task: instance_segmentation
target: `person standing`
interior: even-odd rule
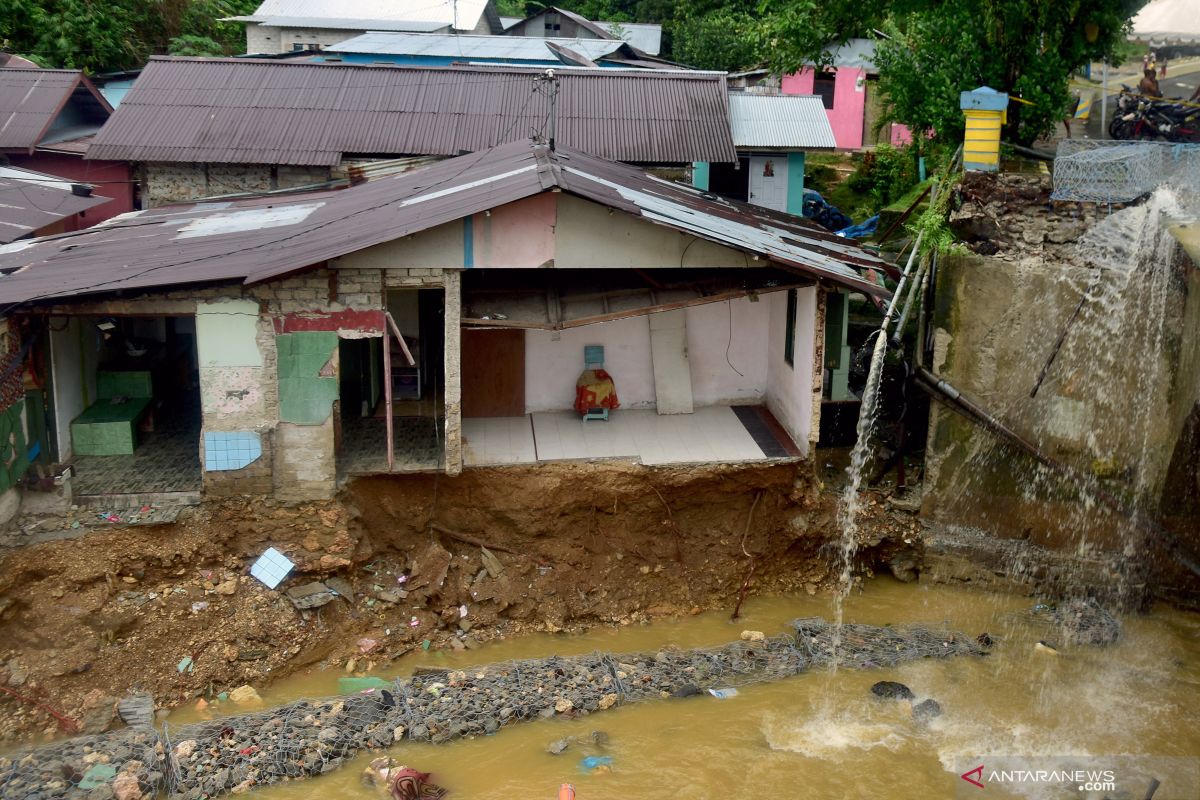
[[[1160,65],[1159,80],[1165,80],[1167,76],[1168,62],[1168,57],[1166,53],[1164,53],[1164,56]]]

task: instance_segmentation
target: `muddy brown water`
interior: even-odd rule
[[[1034,649],[1035,642],[1054,634],[1020,616],[1034,600],[878,579],[846,601],[846,621],[876,624],[934,623],[975,634],[987,630],[998,642],[991,657],[917,661],[891,669],[808,673],[782,681],[743,687],[735,698],[720,700],[708,696],[634,704],[575,720],[552,719],[509,726],[493,736],[436,745],[405,743],[391,747],[389,756],[428,772],[457,799],[554,798],[562,782],[574,783],[579,800],[662,798],[681,800],[773,794],[787,797],[920,799],[963,796],[959,773],[992,755],[1145,755],[1174,757],[1156,800],[1200,797],[1191,772],[1200,756],[1200,616],[1165,608],[1125,620],[1122,640],[1109,648],[1061,648],[1057,656]],[[752,598],[736,624],[721,612],[622,628],[601,628],[579,636],[534,635],[505,640],[465,653],[418,653],[374,674],[387,677],[409,674],[417,664],[458,667],[513,659],[603,651],[622,652],[710,646],[732,641],[746,628],[778,634],[797,616],[830,616],[828,597]],[[327,776],[255,790],[250,796],[263,799],[381,800],[360,781],[371,752]],[[268,705],[337,693],[339,670],[290,676],[260,692]],[[945,713],[925,726],[914,722],[907,704],[873,700],[868,688],[878,680],[901,680],[920,698],[935,697]],[[606,749],[576,745],[557,757],[544,750],[550,742],[568,736],[585,737],[596,729],[609,734]],[[583,773],[578,763],[588,754],[612,757],[611,772]],[[181,709],[170,716],[172,726],[203,717],[194,708]],[[1046,797],[1103,797],[1059,788]],[[988,797],[1018,796],[988,786]]]

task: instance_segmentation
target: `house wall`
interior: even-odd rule
[[[857,149],[863,146],[864,125],[866,110],[866,71],[860,68],[837,67],[835,79],[833,107],[826,110],[838,148],[847,149]],[[798,72],[783,77],[781,86],[783,94],[813,95],[814,71],[810,66]]]
[[[117,215],[135,210],[135,187],[131,166],[124,162],[88,160],[72,155],[38,152],[32,155],[12,154],[8,156],[11,165],[61,177],[74,182],[90,183],[95,186],[94,195],[112,198],[111,201],[79,213],[68,220],[65,230],[71,231],[89,227]]]
[[[52,400],[56,418],[56,441],[59,462],[69,461],[73,454],[70,435],[70,423],[96,399],[95,379],[100,339],[99,334],[88,320],[75,317],[52,317],[49,322],[49,332],[53,393]]]
[[[142,165],[143,187],[142,197],[143,207],[150,208],[172,203],[243,192],[259,192],[300,187],[330,180],[330,169],[326,167],[312,167],[288,165],[175,163],[150,162]]]
[[[787,306],[787,292],[775,292],[765,297],[768,305],[766,405],[806,457],[811,452],[819,432],[819,416],[823,353],[823,303],[819,302],[819,290],[816,286],[796,289],[797,301],[793,364],[789,365],[784,358]]]
[[[276,54],[294,51],[293,44],[297,42],[307,45],[315,44],[322,48],[341,43],[366,32],[361,30],[306,28],[283,28],[275,26],[267,26],[250,23],[246,28],[246,54]]]
[[[622,408],[656,408],[657,402],[650,339],[649,316],[641,316],[558,331],[526,330],[525,387],[527,413],[573,409],[576,380],[583,368],[583,346],[597,344],[605,346],[605,369],[612,375]],[[755,302],[747,298],[686,308],[687,350],[695,406],[761,403],[767,392],[767,359],[768,315],[767,295]]]

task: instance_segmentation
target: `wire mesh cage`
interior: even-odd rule
[[[1172,184],[1200,191],[1200,144],[1141,141],[1122,141],[1079,139],[1069,139],[1059,142],[1054,163],[1052,200],[1106,203],[1131,202],[1164,184]]]
[[[0,757],[0,798],[7,800],[23,800],[59,798],[70,800],[91,800],[100,796],[155,796],[164,784],[168,767],[164,747],[157,732],[149,728],[130,728],[105,734],[78,737],[6,755]]]

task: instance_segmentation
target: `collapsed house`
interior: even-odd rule
[[[163,207],[122,216],[90,230],[0,248],[0,300],[32,349],[41,390],[27,407],[21,434],[51,462],[73,462],[76,495],[160,500],[210,494],[273,493],[284,500],[329,497],[340,476],[414,470],[457,473],[465,466],[616,457],[651,464],[738,461],[806,456],[817,434],[822,385],[824,294],[839,286],[879,296],[872,272],[885,266],[875,256],[796,217],[717,198],[584,153],[525,140],[339,190]]]

